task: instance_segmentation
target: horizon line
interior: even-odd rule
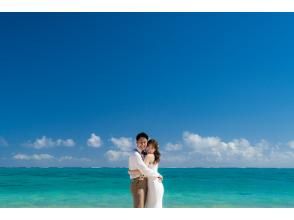
[[[158,169],[294,169],[294,167],[161,167]],[[103,166],[99,167],[100,166],[94,167],[87,167],[69,166],[65,166],[61,167],[55,166],[44,167],[38,166],[0,166],[0,168],[82,168],[101,169],[105,168],[112,169],[118,169],[118,168],[122,169],[126,169],[129,167],[108,167]]]

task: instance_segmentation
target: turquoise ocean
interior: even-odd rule
[[[102,207],[106,208],[123,207],[132,207],[132,203],[130,189],[130,181],[126,168],[0,168],[0,207]],[[165,190],[164,199],[164,207],[227,207],[231,208],[236,207],[294,207],[294,169],[230,168],[162,168],[158,171],[164,176],[164,186]]]

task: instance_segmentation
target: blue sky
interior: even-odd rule
[[[134,136],[141,131],[146,131],[152,137],[158,139],[163,155],[162,166],[255,166],[294,167],[294,122],[294,61],[294,32],[293,28],[294,15],[289,13],[0,13],[0,166],[127,166],[126,158],[130,150],[134,145]]]

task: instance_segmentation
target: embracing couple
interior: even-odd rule
[[[131,154],[129,158],[129,173],[131,181],[131,190],[133,198],[133,204],[134,208],[162,208],[162,203],[163,199],[164,189],[162,182],[163,177],[158,173],[158,166],[160,159],[159,145],[156,140],[150,139],[146,133],[142,132],[136,136],[136,144],[137,146]]]

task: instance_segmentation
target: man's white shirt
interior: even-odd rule
[[[129,168],[130,170],[134,170],[138,169],[142,172],[144,176],[149,177],[158,177],[161,175],[148,167],[144,162],[139,152],[138,153],[139,149],[137,148],[138,151],[136,151],[134,150],[129,157]],[[141,175],[134,175],[130,174],[130,179],[133,179],[138,177]]]

